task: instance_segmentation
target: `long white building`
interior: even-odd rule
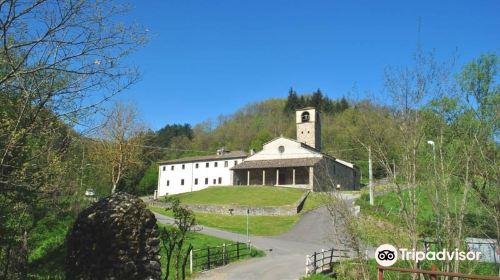
[[[297,140],[280,137],[265,143],[262,150],[248,157],[243,151],[227,152],[220,150],[215,156],[192,157],[160,162],[158,186],[158,195],[175,194],[201,190],[210,186],[225,185],[259,185],[304,188],[314,191],[355,190],[360,189],[360,171],[358,167],[351,163],[336,158],[321,151],[321,128],[319,112],[314,108],[310,107],[296,110]]]
[[[212,186],[223,185],[233,185],[233,180],[232,176],[233,172],[230,169],[243,161],[247,157],[246,153],[241,151],[227,152],[223,150],[219,150],[216,155],[208,156],[189,157],[161,162],[159,164],[158,195],[161,196],[196,191]]]

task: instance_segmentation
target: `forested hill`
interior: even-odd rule
[[[344,98],[333,100],[323,95],[319,90],[311,94],[305,95],[298,95],[291,89],[287,99],[270,99],[247,105],[230,115],[220,116],[215,120],[208,120],[196,125],[192,129],[188,124],[182,125],[178,124],[168,125],[156,132],[152,137],[151,143],[160,147],[170,148],[162,155],[162,159],[176,158],[194,154],[204,153],[213,154],[219,148],[223,147],[229,150],[238,150],[249,151],[250,149],[261,150],[264,143],[280,136],[296,139],[295,110],[299,108],[311,106],[318,108],[321,113],[323,151],[347,160],[357,160],[366,158],[366,151],[356,143],[356,139],[350,139],[343,127],[348,121],[349,116],[358,109],[358,103],[349,102]],[[365,106],[375,107],[365,102]]]

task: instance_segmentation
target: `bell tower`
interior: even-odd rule
[[[314,107],[309,107],[305,108],[296,110],[296,121],[297,129],[296,127],[297,135],[297,141],[301,142],[314,148],[319,151],[321,148],[321,129],[319,113]]]

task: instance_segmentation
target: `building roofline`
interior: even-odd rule
[[[157,161],[159,165],[172,164],[195,162],[211,161],[222,160],[235,159],[244,158],[248,157],[247,153],[246,153],[242,151],[234,151],[226,154],[218,155],[198,156],[181,158],[177,159],[161,161]]]

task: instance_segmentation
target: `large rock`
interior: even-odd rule
[[[116,193],[106,198],[102,199],[80,213],[67,239],[68,253],[66,267],[67,279],[161,279],[160,254],[160,243],[155,217],[146,207],[143,201],[131,195],[123,193]]]

